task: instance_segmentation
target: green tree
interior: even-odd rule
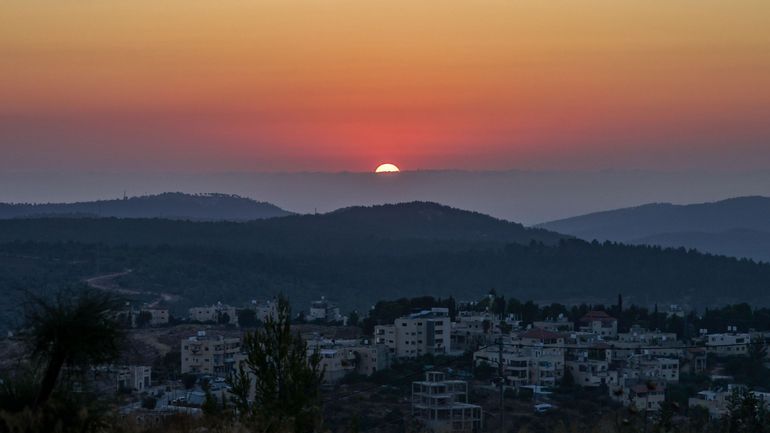
[[[564,373],[562,379],[559,383],[559,388],[564,391],[571,391],[575,386],[575,382],[573,374],[569,368],[565,368]]]
[[[238,321],[239,326],[245,328],[252,328],[257,326],[259,322],[256,316],[256,312],[251,309],[242,309],[237,311]]]
[[[0,432],[46,433],[51,432],[67,433],[72,432],[87,433],[104,431],[106,408],[87,387],[88,382],[80,379],[90,366],[112,361],[117,355],[121,335],[114,310],[120,305],[112,297],[102,292],[72,288],[46,299],[28,294],[29,301],[25,306],[25,326],[20,334],[26,341],[30,363],[22,366],[0,380]],[[74,383],[79,384],[78,392],[74,392]]]
[[[197,381],[197,376],[193,374],[187,373],[186,373],[182,375],[181,379],[182,383],[186,390],[187,389],[192,389]]]
[[[348,318],[348,325],[351,326],[358,326],[360,320],[360,316],[359,315],[356,311],[353,311],[349,313]]]
[[[217,317],[217,323],[220,324],[229,324],[231,320],[230,314],[226,313],[219,313]]]
[[[243,349],[246,355],[245,362],[227,379],[243,422],[258,424],[261,430],[266,432],[291,431],[297,433],[311,432],[317,430],[321,423],[320,393],[323,371],[320,367],[320,355],[316,352],[309,354],[307,344],[298,333],[294,334],[290,328],[290,309],[287,299],[279,298],[277,316],[268,318],[264,327],[244,334]],[[248,397],[253,392],[253,403]]]
[[[146,311],[141,311],[137,316],[136,321],[136,325],[138,328],[142,328],[146,326],[151,322],[152,316],[150,312]]]
[[[147,409],[152,410],[156,408],[157,402],[156,398],[155,398],[151,396],[147,396],[141,399],[141,407]]]
[[[770,432],[770,417],[762,401],[746,388],[741,388],[733,392],[728,401],[728,414],[724,418],[723,423],[723,429],[724,433],[765,433]]]
[[[66,365],[73,370],[110,361],[117,357],[122,334],[115,319],[115,312],[121,305],[115,298],[106,293],[89,289],[77,290],[69,290],[61,292],[51,301],[32,295],[25,311],[25,320],[29,345],[32,355],[42,367],[42,377],[35,402],[36,406],[44,404],[49,398],[56,387],[62,370]]]
[[[205,399],[201,407],[203,414],[208,417],[216,417],[222,414],[222,408],[216,398],[211,391],[210,383],[205,382],[201,385],[205,393]]]

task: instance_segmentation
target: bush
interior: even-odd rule
[[[147,396],[142,398],[141,402],[141,406],[142,408],[152,410],[156,408],[157,404],[157,399],[151,396]]]

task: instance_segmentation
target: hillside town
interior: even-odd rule
[[[491,294],[481,301],[421,309],[395,318],[391,323],[376,323],[368,334],[356,312],[343,317],[335,303],[323,298],[308,304],[308,313],[296,313],[292,326],[306,343],[307,357],[320,356],[323,389],[330,393],[389,377],[390,372],[410,366],[409,385],[394,402],[417,425],[434,432],[483,432],[506,416],[502,397],[518,402],[513,412],[529,409],[533,416],[567,409],[569,402],[558,398],[558,392],[590,392],[592,397],[646,416],[658,415],[682,388],[685,379],[690,393],[682,397],[690,410],[704,410],[713,421],[726,415],[731,397],[737,390],[747,390],[766,405],[770,404],[770,391],[742,382],[725,372],[725,360],[761,356],[761,363],[768,363],[765,347],[769,330],[740,330],[731,324],[724,329],[700,329],[692,336],[643,327],[638,323],[622,323],[605,308],[589,310],[573,321],[561,314],[527,322],[515,314],[495,311],[495,297]],[[177,319],[159,305],[128,306],[119,314],[138,340],[167,346],[164,355],[144,357],[145,363],[104,367],[98,371],[102,380],[113,380],[113,388],[121,397],[120,416],[134,424],[158,424],[171,415],[201,416],[211,395],[224,401],[229,397],[231,377],[247,359],[243,346],[243,332],[276,318],[278,300],[254,301],[239,307],[219,303],[189,308],[187,317]],[[686,318],[682,308],[674,305],[661,315],[677,321]],[[614,311],[623,311],[621,304]]]

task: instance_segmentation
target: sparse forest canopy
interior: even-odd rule
[[[770,305],[770,265],[688,251],[554,238],[552,233],[528,229],[481,215],[430,204],[414,204],[383,208],[358,208],[320,216],[295,216],[248,223],[198,223],[162,220],[77,219],[0,220],[0,289],[9,294],[23,288],[42,292],[90,276],[129,269],[133,271],[114,281],[125,287],[180,296],[175,309],[221,301],[235,304],[285,293],[299,312],[322,295],[340,304],[342,310],[367,312],[378,300],[431,296],[462,301],[478,299],[493,288],[506,297],[568,304],[612,302],[621,292],[630,304],[685,303],[697,307],[751,301],[753,306]],[[13,308],[13,296],[4,297],[6,311]],[[552,237],[546,244],[538,241],[540,235]]]

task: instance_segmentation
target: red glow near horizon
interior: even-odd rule
[[[770,13],[769,2],[704,2],[693,0],[662,4],[637,0],[554,5],[535,0],[515,2],[473,2],[450,0],[439,7],[429,2],[276,2],[240,2],[224,0],[215,5],[186,1],[110,3],[44,0],[4,4],[4,24],[0,28],[0,170],[302,171],[367,171],[382,161],[397,161],[412,169],[581,169],[626,168],[679,169],[693,168],[746,169],[770,167],[770,29],[764,20]]]

